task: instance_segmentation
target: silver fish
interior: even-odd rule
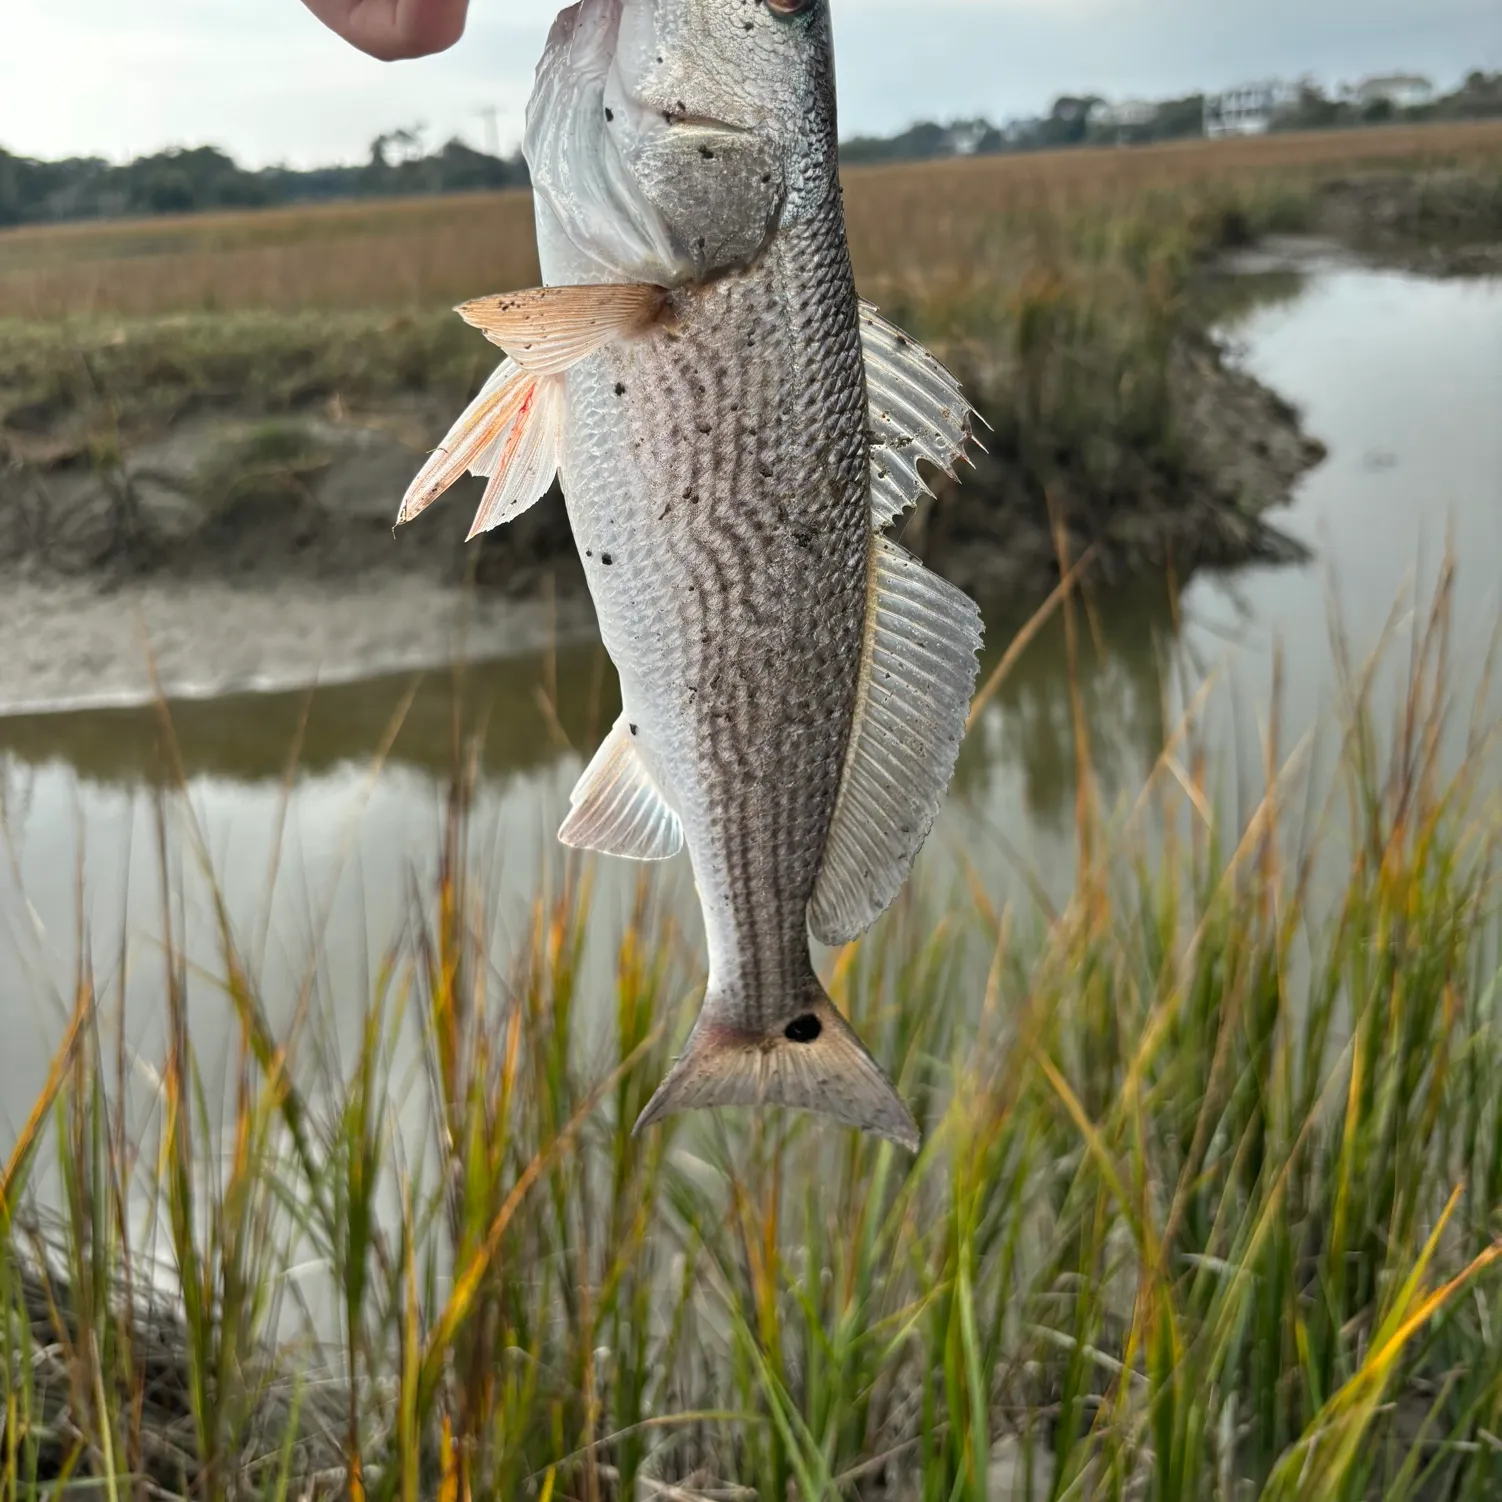
[[[841,205],[829,0],[584,0],[558,16],[538,70],[525,133],[545,287],[473,301],[457,310],[508,356],[413,482],[399,520],[411,520],[466,470],[490,478],[474,527],[478,533],[520,514],[560,476],[606,647],[620,675],[624,713],[575,788],[563,842],[636,860],[665,860],[687,846],[703,908],[709,952],[708,994],[681,1057],[644,1112],[637,1130],[685,1108],[777,1104],[819,1112],[916,1150],[919,1128],[885,1074],[829,1000],[814,972],[808,935],[839,945],[862,934],[896,897],[936,816],[954,769],[976,675],[982,623],[975,605],[885,536],[885,528],[926,490],[920,459],[952,474],[970,435],[971,408],[940,363],[857,298]]]

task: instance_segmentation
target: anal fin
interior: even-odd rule
[[[667,860],[683,849],[684,837],[681,821],[665,800],[635,746],[627,720],[622,715],[576,785],[571,798],[573,808],[559,831],[559,839],[567,845],[634,860],[651,861]]]
[[[808,918],[818,940],[835,946],[858,938],[896,898],[940,809],[954,771],[976,680],[983,629],[979,610],[969,598],[886,537],[874,533],[865,648],[858,701],[837,804]]]

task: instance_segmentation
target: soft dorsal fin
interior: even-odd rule
[[[623,714],[585,771],[571,795],[572,810],[558,833],[563,844],[626,858],[647,861],[667,860],[679,852],[684,844],[683,828],[677,815],[668,805],[635,746],[627,717]]]
[[[976,680],[983,629],[979,610],[969,598],[886,537],[874,533],[865,646],[858,700],[838,800],[809,914],[811,930],[820,941],[835,946],[858,938],[894,900],[935,820],[954,771]]]
[[[927,350],[880,316],[873,304],[861,302],[860,321],[867,376],[872,454],[872,501],[874,526],[880,531],[924,495],[932,493],[917,466],[921,458],[952,477],[970,439],[973,410],[953,375]]]
[[[667,295],[657,287],[633,283],[539,288],[475,300],[455,310],[508,354],[418,473],[404,497],[398,516],[398,526],[417,517],[466,472],[491,479],[471,530],[470,538],[518,516],[547,492],[557,472],[564,411],[562,373],[615,339],[639,334],[661,317]]]

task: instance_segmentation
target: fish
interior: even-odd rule
[[[665,861],[687,849],[704,918],[709,974],[701,1010],[677,1060],[636,1123],[638,1133],[682,1110],[776,1105],[819,1114],[917,1152],[921,1134],[908,1105],[819,982],[809,937],[834,947],[857,940],[897,898],[952,780],[977,675],[983,627],[977,605],[891,538],[892,524],[929,489],[925,465],[954,477],[972,436],[973,411],[952,373],[856,292],[839,178],[833,42],[828,0],[582,0],[557,16],[538,67],[524,127],[543,286],[473,299],[456,310],[506,356],[412,481],[398,518],[410,523],[466,471],[487,479],[470,536],[513,520],[559,481],[605,645],[619,675],[623,712],[580,778],[558,837],[567,845],[639,861]]]

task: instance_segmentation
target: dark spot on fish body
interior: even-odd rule
[[[601,561],[604,566],[612,566],[613,562],[612,554],[607,553],[601,553]]]
[[[702,144],[699,148],[699,153],[702,159],[709,161],[715,160],[715,153],[711,148]],[[701,239],[701,249],[703,243]]]
[[[800,1044],[812,1044],[822,1035],[822,1025],[819,1018],[812,1014],[806,1014],[793,1020],[784,1030],[784,1035],[789,1041]]]
[[[634,737],[638,735],[638,725],[632,722],[629,726],[630,734]]]
[[[605,116],[607,123],[613,123],[615,117],[611,108],[607,106],[605,108]]]
[[[614,390],[617,397],[625,396],[627,388],[623,382],[617,381],[614,386]]]

